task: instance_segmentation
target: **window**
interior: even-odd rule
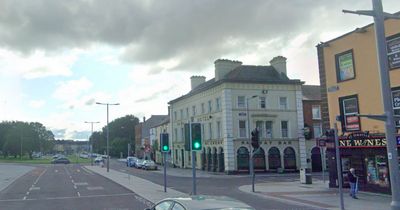
[[[177,118],[177,112],[175,110],[174,115],[174,119],[176,122]]]
[[[174,138],[176,143],[178,140],[178,132],[176,128],[174,132],[175,132],[175,133],[174,137],[176,138]]]
[[[189,118],[189,108],[186,108],[186,118]]]
[[[273,121],[267,121],[266,120],[265,125],[266,138],[273,138]]]
[[[322,134],[322,125],[320,124],[315,124],[313,125],[314,133],[314,138],[317,138],[321,136]]]
[[[244,120],[240,120],[239,123],[239,137],[244,138],[248,137],[247,136],[246,121]]]
[[[208,101],[208,112],[212,112],[212,101]]]
[[[180,110],[180,119],[183,119],[183,110]]]
[[[341,118],[342,126],[342,131],[359,131],[360,129],[360,124],[359,117],[354,115],[359,114],[358,107],[358,102],[357,95],[352,95],[354,96],[342,97],[344,98],[339,98]]]
[[[203,134],[202,132],[202,138],[205,139],[205,124],[202,123],[202,130]]]
[[[209,139],[213,139],[213,134],[212,127],[212,123],[209,123]]]
[[[266,101],[266,97],[259,97],[259,104],[260,102],[259,107],[262,109],[266,109],[267,108]]]
[[[205,112],[205,108],[204,103],[201,103],[201,113],[204,114]]]
[[[335,54],[336,72],[337,78],[337,82],[341,82],[353,79],[355,79],[355,69],[353,55],[353,50],[349,50],[336,55]]]
[[[196,106],[192,106],[192,113],[193,115],[191,116],[195,116],[196,114]]]
[[[181,128],[181,141],[184,142],[185,140],[185,135],[184,128]]]
[[[221,135],[221,122],[218,121],[217,124],[217,137],[219,140],[222,136]]]
[[[237,107],[240,108],[245,108],[245,96],[238,96],[237,99],[238,97],[238,102]]]
[[[172,209],[173,210],[185,210],[185,208],[181,205],[177,203],[175,203]]]
[[[287,109],[288,108],[287,103],[287,97],[279,97],[279,109]]]
[[[155,205],[154,209],[157,210],[169,209],[169,208],[173,202],[171,201],[167,201],[160,203],[156,206]]]
[[[256,127],[259,132],[259,136],[261,139],[264,135],[263,136],[264,125],[263,127],[264,122],[262,121],[256,121]]]
[[[321,119],[321,117],[320,106],[312,106],[312,109],[313,119]]]
[[[220,110],[220,99],[218,99],[220,98],[216,99],[216,110]]]
[[[289,125],[288,121],[281,121],[281,134],[282,138],[288,138],[289,136]]]

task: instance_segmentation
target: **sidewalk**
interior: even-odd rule
[[[296,174],[267,174],[262,176],[270,176],[268,177],[281,176],[294,177],[294,182],[275,182],[259,183],[255,185],[255,194],[263,198],[276,199],[288,203],[294,203],[309,206],[313,208],[339,210],[341,205],[340,201],[339,188],[328,188],[328,181],[325,182],[313,179],[312,184],[300,184],[299,178],[295,178]],[[97,166],[85,166],[86,168],[107,178],[131,190],[154,204],[163,198],[188,195],[169,188],[164,193],[164,186],[156,184],[150,181],[138,177],[132,176],[128,180],[128,174],[112,170],[107,173],[107,169]],[[345,209],[358,210],[390,210],[391,196],[364,192],[359,192],[356,196],[360,199],[352,199],[349,195],[349,189],[344,187],[343,191],[344,205]],[[196,177],[230,178],[247,177],[249,175],[226,175],[222,173],[211,172],[196,170]],[[167,175],[182,177],[192,177],[192,169],[168,168],[167,169]],[[246,185],[238,188],[245,193],[252,193],[252,185]],[[151,172],[164,174],[163,166],[159,166],[159,170]],[[118,160],[122,162],[125,160]]]

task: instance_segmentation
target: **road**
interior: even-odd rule
[[[241,186],[251,184],[251,177],[243,175],[233,175],[231,176],[216,176],[204,178],[196,178],[197,183],[196,194],[199,195],[222,195],[231,197],[237,199],[250,205],[257,209],[271,209],[278,210],[276,209],[287,210],[302,210],[317,209],[295,204],[288,202],[283,202],[279,200],[262,198],[257,195],[248,194],[243,192],[238,189]],[[139,169],[126,167],[126,163],[121,162],[117,162],[117,160],[110,160],[110,169],[119,171],[129,173],[133,176],[137,176],[146,179],[163,186],[164,184],[164,177],[163,173],[159,173],[152,171],[147,171]],[[190,177],[185,177],[169,176],[167,170],[167,185],[168,187],[187,194],[191,194],[193,189],[193,179]],[[269,176],[257,175],[256,179],[256,183],[267,182],[288,182],[299,181],[299,174],[286,174],[279,176]],[[180,169],[184,170],[192,171],[188,169]]]
[[[149,203],[141,197],[127,189],[99,175],[93,173],[83,168],[83,164],[71,164],[29,164],[37,168],[23,176],[8,187],[0,192],[0,209],[31,209],[35,210],[52,209],[106,209],[113,210],[144,209],[148,207]]]

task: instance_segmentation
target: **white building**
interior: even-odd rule
[[[291,80],[286,75],[286,58],[279,56],[270,61],[271,66],[260,66],[242,65],[242,61],[220,60],[215,61],[215,78],[206,81],[204,76],[191,76],[191,91],[184,95],[169,102],[171,114],[170,124],[171,128],[172,152],[173,161],[176,166],[184,168],[191,168],[191,153],[184,150],[184,124],[191,122],[192,116],[194,122],[201,122],[203,127],[204,151],[196,154],[196,168],[211,171],[225,172],[229,174],[249,170],[249,146],[248,142],[250,131],[257,127],[260,132],[261,140],[261,149],[254,159],[255,170],[268,171],[275,171],[281,168],[288,171],[298,170],[307,166],[305,141],[303,135],[303,112],[301,87],[303,83],[299,80]]]

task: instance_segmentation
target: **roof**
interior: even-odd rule
[[[142,124],[142,138],[146,138],[146,137],[150,136],[150,129],[154,127],[160,123],[164,118],[168,116],[169,115],[151,115],[151,117]]]
[[[156,125],[154,126],[160,126],[165,124],[170,123],[170,116],[168,115],[163,119]]]
[[[303,100],[321,100],[321,93],[320,86],[314,85],[304,85],[303,84],[302,89]]]
[[[293,80],[289,79],[285,74],[281,73],[281,74],[272,66],[258,66],[246,65],[242,65],[237,67],[224,76],[224,78],[218,81],[215,81],[215,78],[209,80],[199,85],[193,90],[192,90],[187,94],[175,99],[167,103],[170,104],[176,102],[194,95],[214,87],[220,84],[228,82],[241,83],[271,84],[305,84],[297,79]]]

